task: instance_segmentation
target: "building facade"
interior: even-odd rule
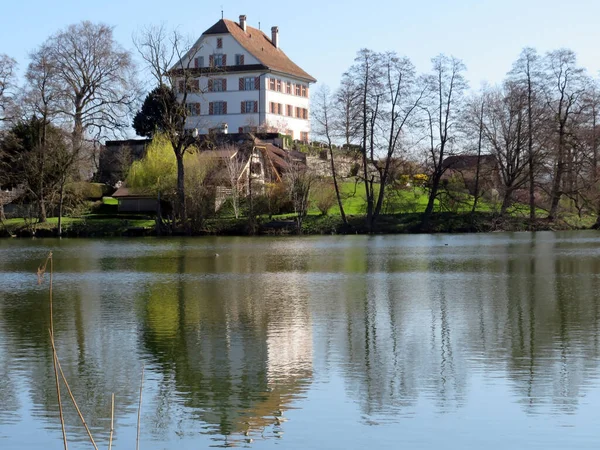
[[[183,79],[177,79],[177,88],[181,99],[183,92],[187,89],[186,105],[188,112],[186,127],[190,129],[196,128],[202,135],[211,131],[244,132],[259,131],[284,133],[299,141],[308,141],[310,133],[310,101],[309,88],[316,80],[289,59],[279,47],[279,32],[277,27],[272,27],[270,39],[260,30],[247,25],[245,16],[240,16],[238,23],[223,18],[204,32],[184,59],[178,62],[173,71],[186,70],[192,75],[186,84]]]

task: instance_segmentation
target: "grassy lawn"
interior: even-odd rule
[[[112,197],[103,197],[102,200],[103,204],[108,205],[118,205],[118,200]]]

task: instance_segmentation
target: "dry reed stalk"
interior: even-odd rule
[[[95,450],[99,450],[94,440],[91,432],[77,403],[62,369],[58,356],[56,356],[56,360],[60,374],[75,408],[86,431]],[[56,355],[56,349],[54,339],[51,334],[51,341],[53,349]]]
[[[64,450],[68,450],[68,445],[63,410],[58,371],[58,358],[53,344],[53,365],[59,410],[59,414],[63,439]],[[52,343],[54,330],[53,325],[53,267],[52,252],[50,252],[43,266],[38,267],[37,276],[38,274],[38,284],[41,283],[44,272],[45,273],[48,262],[50,263],[49,301],[50,321],[50,335]]]
[[[111,419],[110,432],[108,450],[112,450],[112,446],[114,430],[114,413],[115,399],[115,395],[113,392],[111,402]]]
[[[136,450],[139,450],[140,431],[141,425],[141,418],[142,396],[143,389],[144,375],[144,371],[145,367],[143,364],[142,368],[141,381],[140,390],[139,403],[138,412],[137,429],[136,446]]]

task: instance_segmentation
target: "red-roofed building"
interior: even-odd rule
[[[310,132],[309,86],[317,80],[293,62],[280,48],[278,27],[272,27],[270,37],[258,29],[247,25],[246,16],[240,16],[239,23],[223,18],[204,32],[187,55],[173,67],[172,72],[176,78],[178,67],[190,67],[196,77],[189,90],[186,100],[189,113],[186,125],[188,129],[197,128],[200,134],[206,134],[213,130],[227,130],[234,133],[265,131],[286,134],[297,140],[308,141]],[[183,78],[176,83],[179,93],[183,92],[184,84]]]

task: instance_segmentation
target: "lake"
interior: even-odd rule
[[[114,449],[134,449],[142,366],[144,370],[140,449],[149,450],[230,447],[304,449],[362,448],[451,449],[598,449],[600,438],[600,232],[591,232],[278,238],[200,238],[146,239],[0,240],[0,449],[62,449],[62,441],[49,335],[48,274],[39,286],[35,270],[51,250],[54,255],[54,324],[58,356],[72,390],[100,448],[107,448],[110,425],[110,397],[116,394]],[[71,449],[92,448],[74,409],[64,395],[66,429]]]

